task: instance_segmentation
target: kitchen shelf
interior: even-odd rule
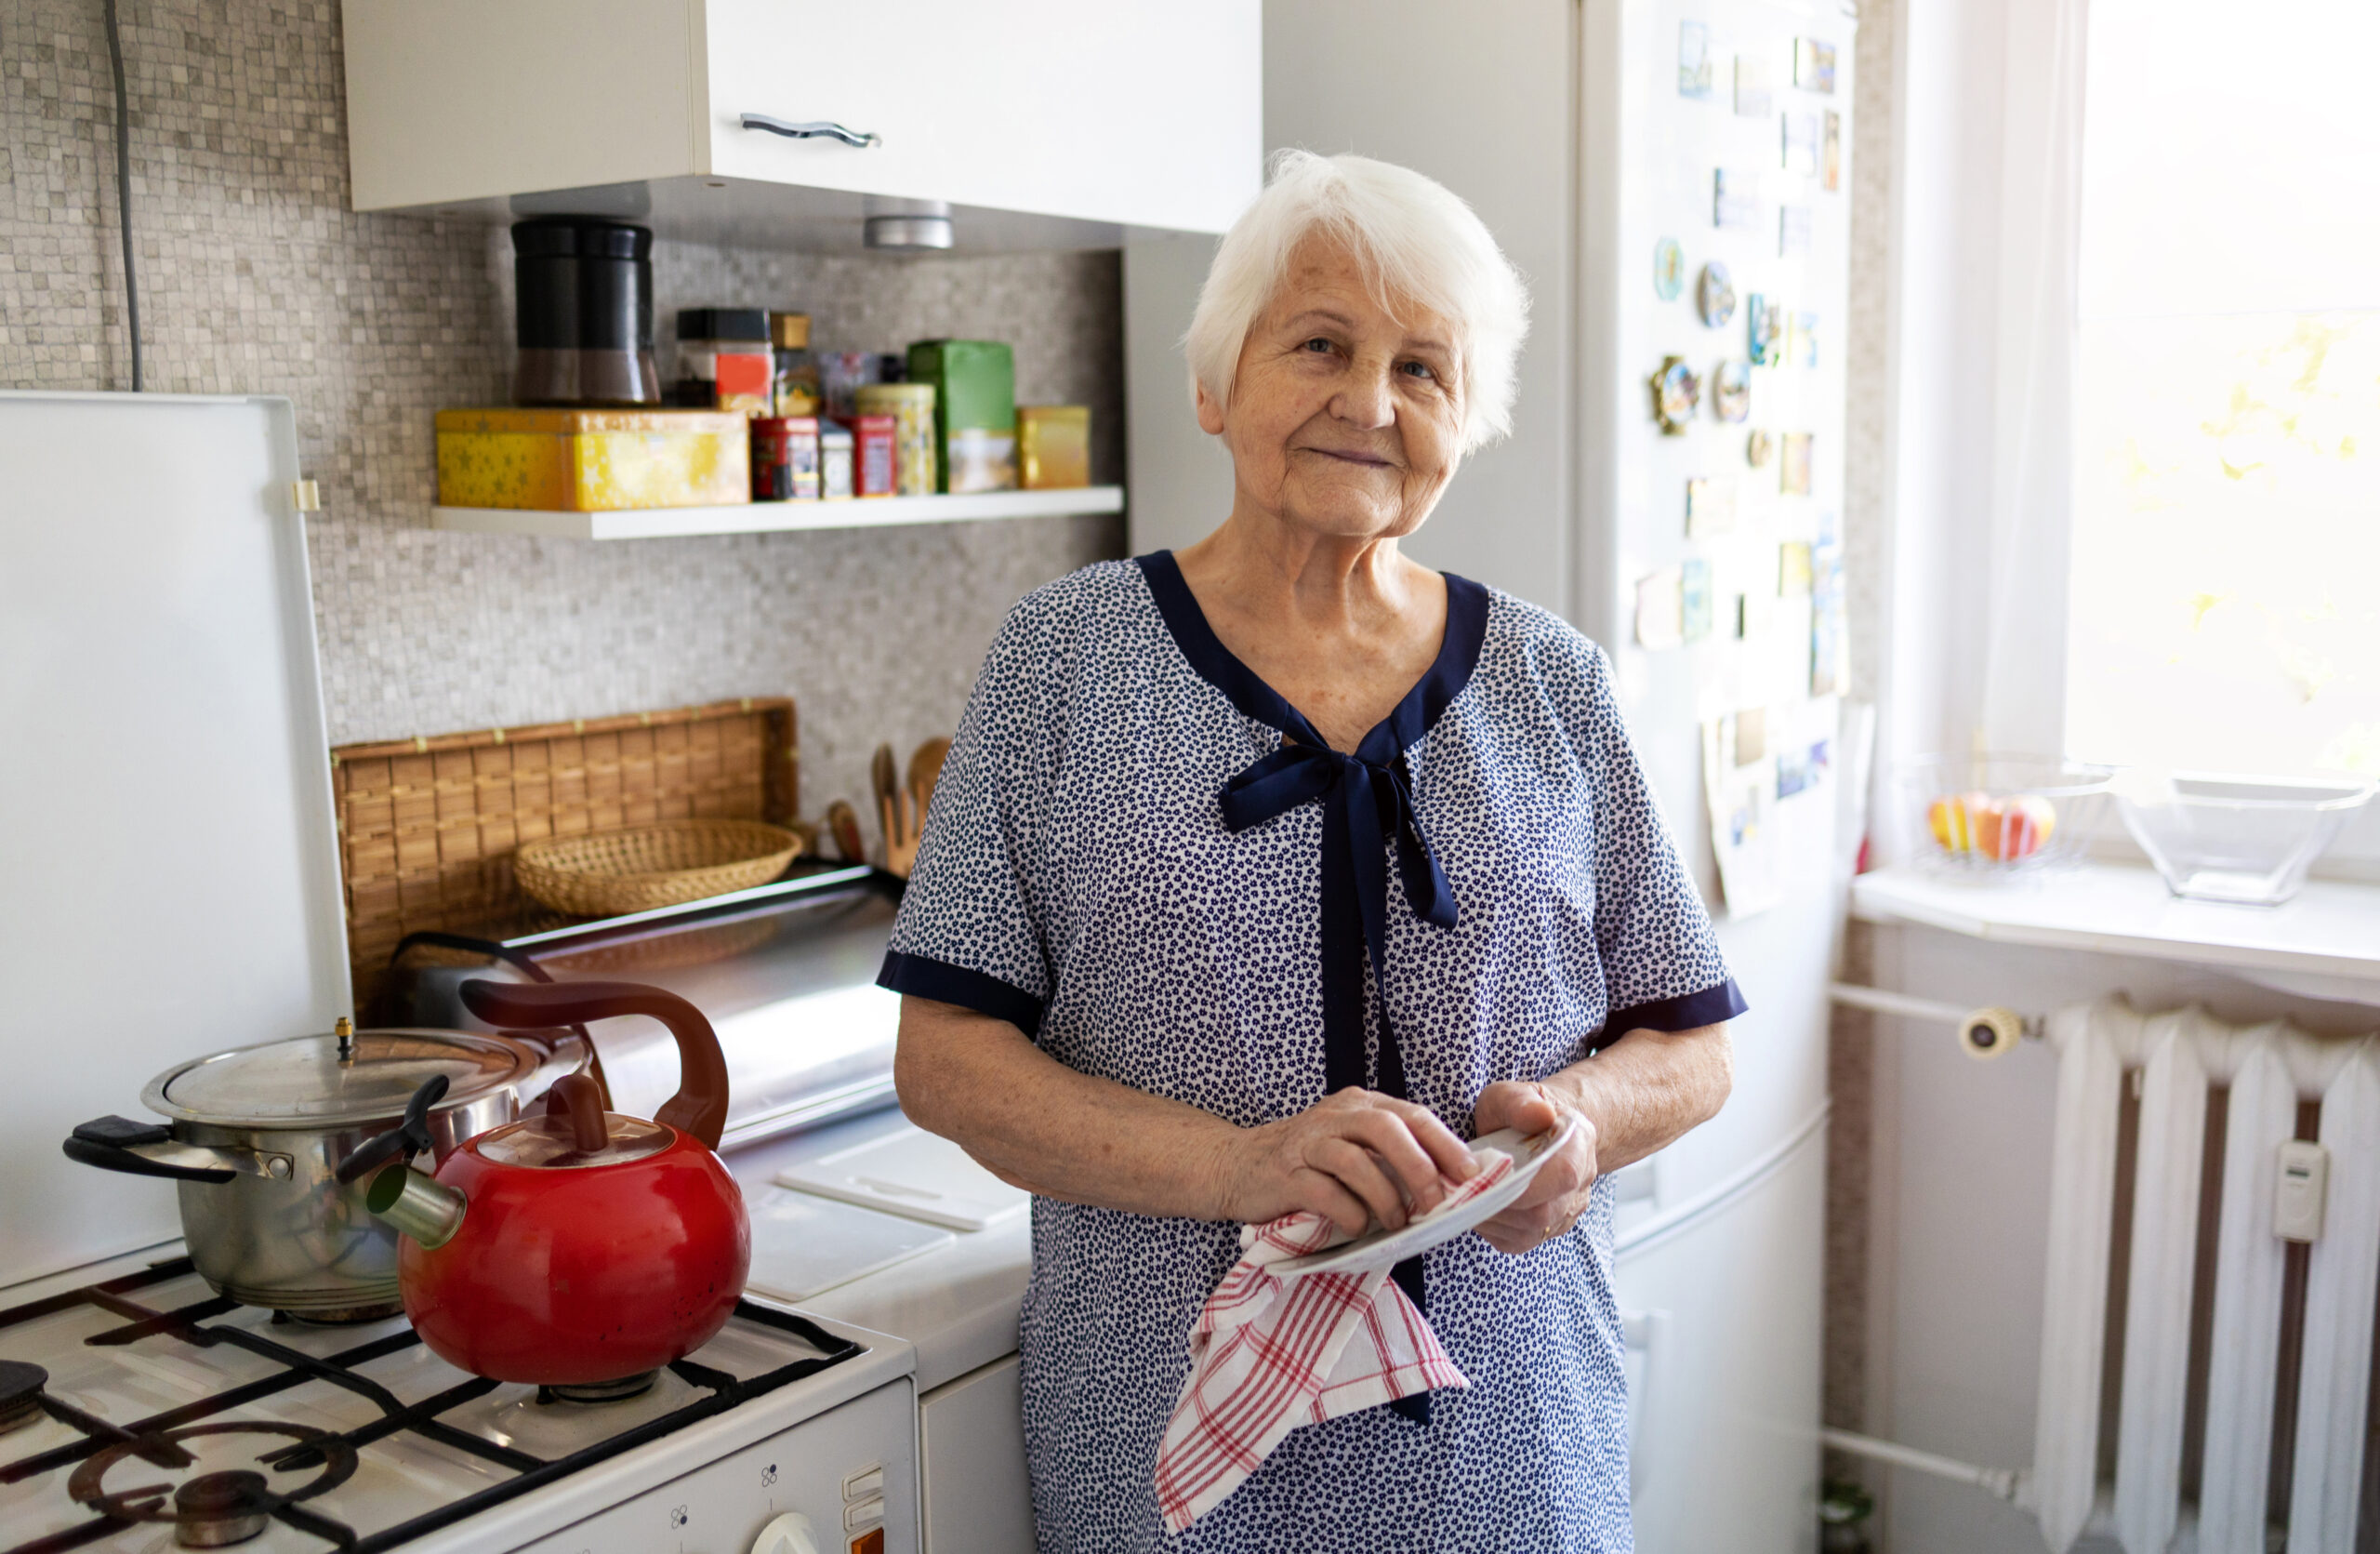
[[[2312,880],[2294,899],[2276,908],[2177,899],[2149,868],[2094,863],[2073,870],[2011,881],[1969,880],[1899,866],[1861,875],[1852,884],[1852,913],[1864,921],[1915,923],[1993,942],[2045,948],[2093,950],[2214,966],[2275,989],[2317,997],[2380,1003],[2380,883]]]
[[[879,498],[830,501],[791,501],[589,512],[433,506],[432,526],[443,530],[556,538],[607,540],[829,529],[875,528],[908,525],[1114,513],[1124,510],[1123,487],[1104,485],[1080,488]]]

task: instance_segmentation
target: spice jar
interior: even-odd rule
[[[686,407],[735,411],[756,417],[767,417],[773,410],[774,364],[767,313],[758,308],[702,308],[681,310],[678,319],[677,373],[671,388],[671,403]]]
[[[853,459],[854,439],[847,428],[832,422],[821,423],[819,431],[821,495],[824,499],[848,499],[853,497]]]
[[[890,415],[894,422],[893,447],[896,494],[904,496],[932,494],[938,489],[937,458],[933,415],[936,392],[931,383],[901,383],[872,384],[854,391],[856,410],[865,415]]]
[[[770,316],[774,370],[774,409],[776,417],[809,417],[817,415],[823,405],[818,365],[809,346],[812,321],[806,313],[773,312]]]

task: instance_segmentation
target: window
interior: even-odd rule
[[[2194,0],[2092,0],[2085,124],[2067,694],[2067,748],[2075,757],[2154,767],[2298,775],[2342,770],[2380,775],[2380,114],[2373,112],[2380,10],[2368,0],[2269,0],[2252,7]]]

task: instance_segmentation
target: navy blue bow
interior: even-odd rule
[[[1382,1003],[1380,1072],[1375,1081],[1367,1075],[1362,967],[1367,950],[1376,987],[1384,990],[1387,934],[1387,851],[1394,843],[1407,898],[1417,917],[1441,927],[1454,927],[1459,916],[1451,887],[1433,857],[1414,814],[1401,752],[1366,760],[1372,738],[1349,756],[1315,738],[1310,742],[1290,740],[1228,781],[1220,800],[1224,822],[1233,832],[1247,830],[1318,799],[1324,805],[1320,886],[1322,908],[1326,1092],[1368,1082],[1401,1098],[1405,1094],[1401,1054]]]
[[[1226,828],[1240,832],[1317,799],[1325,805],[1319,881],[1326,1093],[1358,1084],[1408,1099],[1402,1052],[1386,1008],[1387,852],[1394,843],[1407,898],[1417,916],[1442,928],[1457,925],[1458,910],[1450,885],[1434,858],[1414,813],[1402,754],[1388,725],[1375,729],[1351,756],[1331,749],[1300,718],[1298,736],[1228,781],[1220,799]],[[1381,998],[1378,1076],[1368,1074],[1363,972],[1367,952]],[[1392,1276],[1420,1310],[1427,1311],[1422,1263],[1417,1256],[1396,1264]],[[1390,1406],[1403,1417],[1426,1426],[1430,1410],[1428,1392],[1399,1399]]]

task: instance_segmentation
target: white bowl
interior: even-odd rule
[[[2372,780],[2286,781],[2215,775],[2126,772],[2114,789],[2126,827],[2175,896],[2203,900],[2278,906],[2300,890],[2313,863],[2375,790]]]

